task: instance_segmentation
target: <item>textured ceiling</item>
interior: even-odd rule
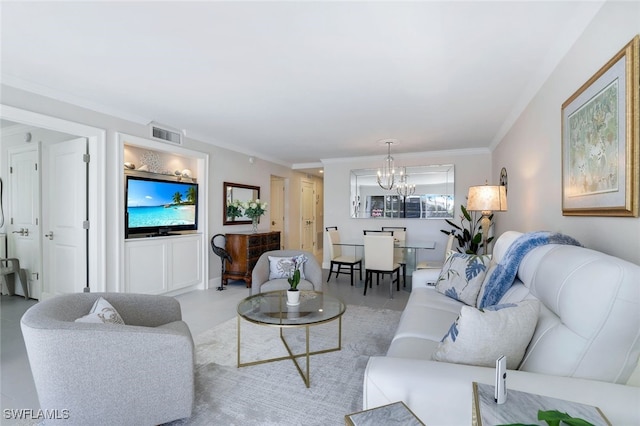
[[[603,3],[598,1],[350,2],[50,2],[1,2],[2,83],[146,124],[152,120],[185,131],[187,136],[286,164],[308,164],[331,158],[386,154],[380,139],[399,139],[392,152],[410,152],[491,147],[501,138]]]

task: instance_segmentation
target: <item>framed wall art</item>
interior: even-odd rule
[[[562,105],[562,215],[591,216],[619,216],[638,217],[640,152],[639,133],[639,53],[640,36],[636,36]]]

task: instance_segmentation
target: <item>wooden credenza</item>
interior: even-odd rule
[[[226,242],[226,249],[232,258],[233,263],[225,262],[225,272],[222,277],[222,284],[226,286],[228,279],[237,280],[244,280],[247,287],[251,287],[252,277],[252,271],[261,254],[267,251],[280,249],[280,232],[262,232],[256,233],[248,232],[246,233],[229,233],[225,234]]]

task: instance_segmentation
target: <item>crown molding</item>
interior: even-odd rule
[[[491,150],[488,148],[469,148],[467,149],[444,150],[432,151],[427,151],[407,153],[394,153],[393,155],[394,159],[398,159],[415,158],[416,156],[429,158],[430,157],[455,156],[482,155],[487,154],[491,154]],[[321,159],[321,164],[344,163],[379,160],[384,156],[380,155],[371,156],[351,157]]]
[[[0,77],[2,84],[13,88],[49,98],[75,106],[85,108],[93,111],[129,121],[139,124],[146,125],[154,119],[133,114],[126,113],[119,109],[110,107],[90,101],[81,97],[78,97],[54,88],[31,82],[12,75],[5,74],[1,74]]]

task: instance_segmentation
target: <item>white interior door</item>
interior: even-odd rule
[[[275,232],[276,231],[280,232],[281,237],[280,240],[281,249],[284,249],[284,208],[285,204],[284,195],[285,188],[284,183],[284,179],[282,178],[271,176],[270,193],[270,213],[271,223],[270,230]]]
[[[87,284],[87,240],[88,232],[84,226],[88,226],[87,215],[87,141],[84,137],[50,145],[44,152],[47,169],[43,174],[50,177],[43,182],[43,208],[48,212],[43,221],[44,238],[43,243],[44,274],[46,278],[44,284],[43,297],[64,293],[82,292]]]
[[[302,190],[301,203],[301,249],[314,253],[315,221],[315,185],[313,181],[302,180],[301,183]]]
[[[8,233],[8,257],[17,258],[20,262],[20,267],[27,270],[26,276],[29,282],[29,297],[39,299],[41,290],[39,278],[41,270],[40,254],[40,193],[39,146],[35,144],[24,148],[15,148],[9,149],[9,205],[7,229]],[[15,284],[15,293],[24,296],[22,285],[17,278]]]

